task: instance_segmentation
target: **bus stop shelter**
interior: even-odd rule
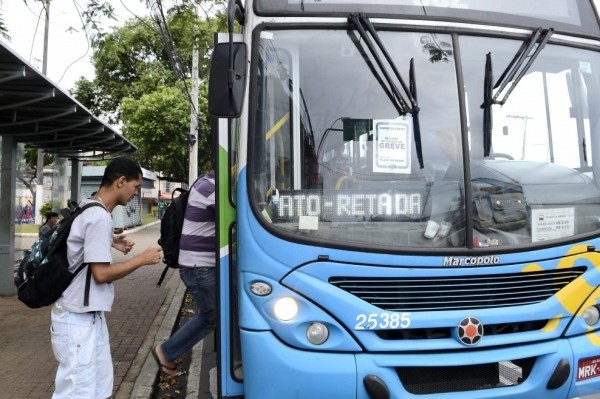
[[[0,296],[14,295],[13,275],[15,262],[15,203],[18,159],[17,154],[18,146],[23,143],[66,160],[70,168],[70,200],[79,202],[81,193],[81,171],[84,161],[101,160],[135,153],[138,149],[120,134],[98,119],[87,109],[34,68],[0,41],[0,222]]]

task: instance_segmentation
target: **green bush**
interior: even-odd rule
[[[53,210],[53,207],[51,202],[46,202],[40,207],[39,212],[42,217],[43,220],[45,220],[45,215]]]

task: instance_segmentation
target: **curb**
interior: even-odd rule
[[[133,387],[130,399],[151,399],[159,372],[159,368],[151,353],[151,349],[155,346],[169,338],[175,325],[184,297],[186,291],[186,287],[180,279],[178,273],[174,273],[167,285],[169,290],[163,306],[157,314],[153,326],[146,337],[136,357],[139,357],[145,360],[136,380]],[[115,397],[119,397],[119,392]],[[127,397],[121,395],[122,398]]]
[[[199,388],[200,390],[200,378],[202,371],[202,361],[203,355],[204,339],[203,339],[195,345],[192,349],[191,354],[191,360],[187,375],[186,396],[200,398]]]

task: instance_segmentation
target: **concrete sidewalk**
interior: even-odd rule
[[[184,297],[185,289],[176,271],[170,269],[161,287],[157,289],[156,284],[164,267],[163,263],[153,266],[143,267],[125,278],[115,282],[116,296],[112,311],[107,314],[114,368],[114,398],[150,398],[158,373],[158,367],[150,355],[150,348],[166,339],[171,333]],[[21,399],[49,399],[54,389],[54,380],[57,364],[52,352],[50,341],[50,307],[39,309],[30,309],[13,297],[0,297],[0,398]],[[136,243],[130,255],[136,255],[149,246],[157,245],[160,227],[160,221],[148,225],[126,231],[127,237]],[[113,249],[113,261],[119,261],[128,257]],[[193,376],[191,372],[188,386],[199,383],[200,376]]]

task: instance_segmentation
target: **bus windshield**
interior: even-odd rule
[[[476,37],[421,31],[378,30],[382,45],[410,89],[400,89],[404,97],[411,90],[418,105],[413,112],[399,112],[383,70],[391,71],[390,65],[381,67],[356,29],[266,29],[261,31],[251,101],[255,122],[250,128],[251,141],[249,183],[257,216],[276,233],[321,245],[399,251],[417,248],[496,248],[531,245],[545,241],[571,240],[576,236],[600,233],[600,170],[598,166],[600,127],[592,111],[599,107],[600,54],[589,50],[546,43],[519,78],[507,76],[505,103],[486,106],[486,85],[491,79],[493,95],[500,89],[494,86],[530,37]],[[420,143],[421,161],[416,146]]]

